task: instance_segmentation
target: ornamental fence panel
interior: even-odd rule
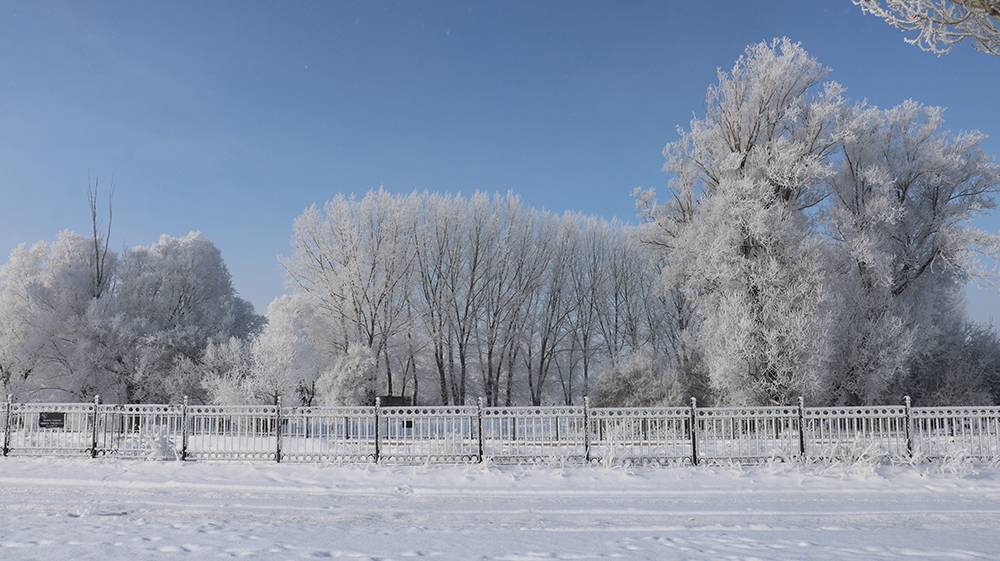
[[[696,413],[696,424],[697,453],[700,461],[708,463],[721,463],[740,462],[753,463],[774,459],[790,459],[800,456],[799,419],[799,407],[719,407],[715,408],[697,408]]]
[[[41,455],[84,456],[93,454],[94,421],[95,403],[12,403],[9,407],[7,424],[9,428],[8,443],[5,451],[10,455]]]
[[[280,407],[263,405],[235,406],[195,405],[187,407],[188,436],[186,458],[201,460],[277,460],[279,412]]]
[[[535,407],[492,407],[482,409],[482,437],[484,458],[497,463],[586,462],[586,434],[583,407],[565,406],[539,406]]]
[[[953,457],[1000,462],[1000,407],[910,407],[908,399],[903,406],[817,407],[792,406],[762,407],[655,407],[597,408],[581,406],[494,407],[468,406],[338,407],[227,406],[173,404],[26,403],[0,402],[3,455],[42,455],[197,460],[230,460],[312,462],[442,463],[523,463],[681,464],[746,463],[793,459],[854,461],[866,457],[890,462]]]
[[[475,406],[406,406],[379,408],[379,461],[386,463],[471,463],[479,461],[479,408]]]
[[[691,422],[691,409],[686,407],[670,407],[666,408],[589,408],[588,413],[590,437],[589,457],[593,461],[612,464],[626,463],[649,464],[692,463]]]
[[[851,460],[863,456],[896,459],[909,455],[909,448],[907,420],[908,408],[904,406],[858,406],[854,407],[825,407],[805,408],[804,412],[806,456],[811,459],[828,459]]]
[[[99,405],[97,411],[97,442],[96,455],[101,456],[128,457],[143,457],[151,459],[180,459],[183,449],[183,405],[137,404],[120,404],[118,405]]]
[[[938,458],[962,456],[989,460],[1000,458],[1000,407],[914,407],[911,411],[914,453],[921,457]]]
[[[375,461],[375,407],[288,407],[281,410],[281,461],[298,462],[318,462],[361,463]]]

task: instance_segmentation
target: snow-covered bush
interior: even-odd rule
[[[640,351],[623,359],[621,363],[604,371],[594,389],[592,404],[597,407],[608,406],[682,406],[686,398],[678,381],[676,373],[666,368],[668,362],[648,351]]]
[[[353,345],[347,348],[347,352],[335,360],[330,368],[322,373],[316,383],[317,394],[321,402],[328,405],[369,405],[373,403],[375,395],[374,390],[374,377],[375,359],[370,348],[360,345]]]

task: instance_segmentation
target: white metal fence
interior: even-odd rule
[[[639,408],[598,408],[582,406],[507,407],[459,406],[361,407],[219,406],[176,404],[133,404],[107,405],[98,403],[0,403],[4,455],[47,455],[197,460],[231,460],[308,462],[461,463],[488,461],[500,463],[576,463],[645,464],[754,463],[772,459],[837,460],[867,457],[889,461],[915,458],[958,457],[1000,461],[1000,407],[911,407],[908,397],[901,406],[821,407],[788,406],[698,408],[693,400],[689,407]]]

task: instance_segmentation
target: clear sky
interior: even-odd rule
[[[992,136],[986,147],[1000,157],[1000,60],[963,47],[940,59],[903,43],[903,35],[844,0],[653,2],[380,2],[7,2],[0,0],[0,255],[20,243],[52,238],[64,227],[85,232],[87,176],[116,180],[114,246],[152,243],[160,233],[180,234],[200,229],[221,248],[239,291],[261,310],[284,288],[276,255],[288,253],[291,222],[308,204],[382,185],[392,191],[515,191],[529,204],[633,219],[631,188],[665,186],[661,149],[695,113],[703,113],[705,89],[719,66],[729,67],[746,44],[786,34],[826,64],[852,97],[888,106],[909,98],[947,107],[946,122],[954,130],[977,128]],[[993,291],[971,290],[970,307],[975,318],[1000,321],[1000,298]],[[994,232],[1000,227],[1000,211],[979,223]]]

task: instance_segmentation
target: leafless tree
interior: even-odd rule
[[[95,178],[92,185],[88,186],[88,202],[90,211],[93,252],[93,270],[91,282],[91,293],[94,298],[100,298],[107,286],[108,282],[107,260],[110,240],[113,215],[113,206],[114,182],[111,183],[107,197],[107,207],[105,223],[102,234],[98,207],[100,183],[99,178]]]

